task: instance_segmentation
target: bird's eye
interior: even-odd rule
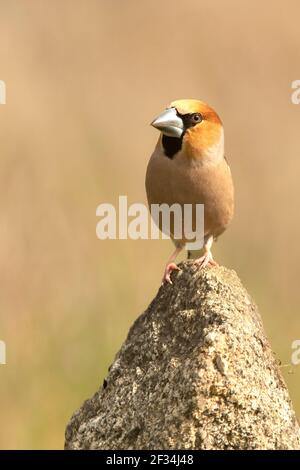
[[[195,114],[192,114],[191,119],[192,117],[192,122],[196,124],[196,123],[200,123],[202,121],[202,117],[201,114],[197,113],[193,113]]]

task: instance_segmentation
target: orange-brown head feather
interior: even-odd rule
[[[193,99],[183,99],[174,101],[170,105],[170,107],[175,108],[180,115],[184,115],[198,113],[202,116],[202,121],[194,126],[187,129],[183,138],[183,149],[189,157],[196,158],[204,157],[213,149],[218,146],[221,140],[223,140],[223,128],[221,119],[215,111],[207,104],[201,101]]]

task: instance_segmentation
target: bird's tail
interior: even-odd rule
[[[202,249],[196,250],[189,250],[187,253],[187,259],[190,260],[191,260],[195,259],[200,258],[203,253],[203,247]]]

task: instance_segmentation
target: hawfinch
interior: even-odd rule
[[[205,103],[194,99],[184,99],[175,101],[150,124],[161,132],[157,144],[148,164],[146,175],[146,189],[149,208],[153,204],[166,204],[170,206],[176,203],[182,207],[186,204],[191,204],[193,208],[198,204],[204,204],[204,240],[201,252],[197,251],[189,252],[188,257],[194,259],[194,263],[201,268],[210,265],[216,265],[211,252],[213,242],[226,228],[233,218],[234,204],[234,191],[230,168],[224,156],[224,133],[221,120],[215,111]],[[174,262],[180,251],[187,246],[188,241],[184,236],[180,239],[175,238],[173,231],[174,226],[170,225],[170,235],[176,248],[168,260],[163,277],[163,282],[172,283],[170,276],[173,270],[179,269]]]

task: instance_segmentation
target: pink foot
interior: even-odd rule
[[[166,282],[170,284],[173,284],[170,277],[171,273],[175,270],[180,271],[182,270],[173,262],[168,264],[167,263],[164,274],[162,281],[162,285]]]
[[[196,265],[201,269],[209,265],[212,266],[218,266],[218,263],[214,260],[212,255],[210,251],[208,251],[201,257],[195,260],[194,263]]]

